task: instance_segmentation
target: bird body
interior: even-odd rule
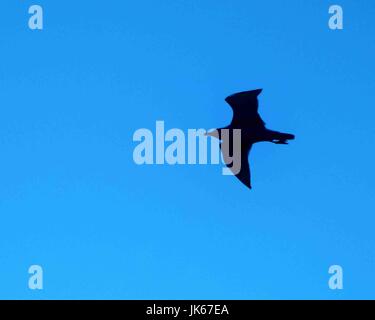
[[[260,89],[237,93],[226,98],[226,102],[233,108],[233,118],[229,126],[214,131],[208,134],[221,140],[220,146],[222,150],[224,161],[228,167],[232,170],[234,175],[244,184],[251,189],[250,169],[248,156],[253,144],[261,142],[271,142],[277,144],[289,144],[286,141],[296,139],[293,134],[284,133],[267,129],[264,122],[258,112],[258,95],[263,91]],[[239,170],[233,170],[233,159],[236,155],[240,157],[241,166]],[[241,139],[236,145],[235,139]],[[240,131],[239,136],[234,133]],[[224,145],[226,152],[223,152]],[[236,147],[237,144],[241,147]]]

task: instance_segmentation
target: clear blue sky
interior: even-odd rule
[[[334,3],[325,0],[205,1],[166,0],[156,1],[101,1],[3,0],[0,34],[1,55],[0,76],[0,273],[0,298],[47,299],[198,299],[375,298],[374,171],[375,3],[370,0],[336,0],[344,9],[344,31],[328,30],[328,6]],[[264,88],[260,101],[260,111],[269,128],[294,133],[298,139],[288,146],[260,144],[253,148],[251,156],[254,189],[250,192],[232,177],[223,177],[219,166],[136,166],[133,161],[133,132],[139,128],[154,128],[156,120],[164,120],[167,128],[210,128],[227,125],[232,112],[223,99],[236,91]],[[328,289],[328,267],[339,263],[344,269],[344,291],[336,292]],[[39,3],[44,9],[44,31],[28,30],[28,6]],[[44,291],[28,290],[28,267],[39,263],[44,269]]]

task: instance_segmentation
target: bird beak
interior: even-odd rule
[[[209,136],[217,138],[219,137],[218,130],[212,130],[214,131],[207,132],[206,131],[205,136]]]

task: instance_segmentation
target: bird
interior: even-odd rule
[[[264,89],[257,89],[255,90],[245,91],[233,94],[227,97],[225,101],[229,104],[233,111],[233,117],[231,123],[226,127],[217,129],[207,133],[208,136],[214,137],[220,140],[220,147],[225,164],[232,172],[247,188],[252,189],[250,167],[248,157],[253,145],[260,142],[270,142],[275,144],[286,145],[289,140],[294,140],[296,135],[270,130],[266,128],[266,124],[262,119],[258,112],[258,105],[259,107],[258,97]],[[239,170],[234,170],[234,165],[233,158],[239,156],[240,166]],[[240,133],[240,147],[236,147],[236,131]],[[223,148],[228,151],[224,152]],[[229,156],[232,152],[232,157]]]

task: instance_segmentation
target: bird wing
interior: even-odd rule
[[[265,122],[261,118],[258,112],[258,95],[262,92],[262,88],[257,90],[247,91],[234,94],[226,98],[225,101],[232,107],[233,111],[233,117],[232,121],[231,126],[238,128],[253,127],[265,127]]]
[[[251,176],[249,163],[249,159],[248,159],[250,151],[252,147],[251,143],[247,144],[243,144],[241,147],[241,168],[239,172],[235,175],[240,181],[250,189],[252,188],[251,183]],[[224,161],[226,164],[228,168],[232,170],[233,166],[233,165],[229,159],[227,159],[225,154],[223,152]],[[220,146],[221,148],[221,143]]]
[[[239,173],[236,176],[240,181],[250,189],[252,188],[251,185],[251,177],[249,161],[248,157],[252,146],[252,144],[249,145],[242,148],[241,159],[241,169]]]

